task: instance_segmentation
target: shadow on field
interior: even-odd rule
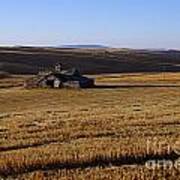
[[[13,175],[20,175],[26,173],[30,173],[36,171],[41,171],[58,170],[67,169],[65,170],[81,169],[97,167],[101,167],[120,166],[124,166],[135,167],[139,165],[145,165],[147,161],[152,160],[170,160],[174,162],[180,157],[176,154],[177,153],[172,152],[169,154],[155,155],[153,154],[138,156],[131,155],[123,156],[116,154],[113,155],[109,157],[104,155],[97,155],[84,161],[80,161],[77,157],[79,156],[75,154],[74,153],[74,158],[68,160],[68,159],[63,162],[62,162],[58,160],[48,162],[44,161],[35,162],[31,164],[25,166],[22,164],[23,165],[17,167],[13,167],[13,165],[5,170],[4,169],[0,167],[0,177],[7,177]]]
[[[95,89],[114,89],[118,88],[116,89],[121,88],[167,88],[180,87],[180,84],[123,84],[121,85],[96,85],[92,88]]]

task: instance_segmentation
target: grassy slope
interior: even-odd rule
[[[141,51],[130,50],[116,49],[69,49],[47,48],[0,48],[0,71],[5,71],[16,74],[22,74],[37,73],[38,70],[49,67],[53,67],[55,63],[59,62],[63,63],[64,67],[67,68],[76,67],[82,71],[82,73],[92,74],[107,73],[133,72],[148,72],[171,71],[180,71],[180,52],[176,51],[157,52]]]

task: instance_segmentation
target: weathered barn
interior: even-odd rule
[[[28,88],[38,88],[36,87],[46,88],[50,87],[51,88],[61,88],[65,87],[76,88],[89,88],[94,86],[94,79],[89,78],[81,75],[79,71],[78,70],[74,68],[71,70],[61,70],[61,68],[57,66],[56,66],[54,71],[52,71],[40,73],[37,76],[27,80],[25,83],[25,87]]]

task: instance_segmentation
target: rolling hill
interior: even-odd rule
[[[50,48],[24,47],[0,47],[0,71],[7,72],[13,74],[34,74],[41,70],[53,67],[57,62],[61,62],[65,68],[69,68],[74,67],[78,68],[82,73],[90,74],[113,73],[121,73],[128,72],[126,73],[137,72],[160,72],[164,71],[171,72],[176,72],[180,71],[180,51],[176,51],[172,50],[166,51],[135,50],[127,49],[115,49],[111,48],[95,49],[88,49]]]

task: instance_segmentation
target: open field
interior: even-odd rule
[[[97,87],[90,89],[75,90],[71,89],[54,90],[50,89],[37,89],[27,90],[20,87],[23,81],[26,76],[21,76],[1,79],[0,84],[7,84],[0,89],[0,177],[6,178],[31,179],[136,179],[177,179],[180,175],[179,157],[180,119],[180,73],[137,73],[129,74],[95,75]],[[147,161],[152,160],[162,160],[164,159],[169,160],[173,166],[152,169],[147,167]],[[15,82],[17,83],[17,87],[12,87]]]

